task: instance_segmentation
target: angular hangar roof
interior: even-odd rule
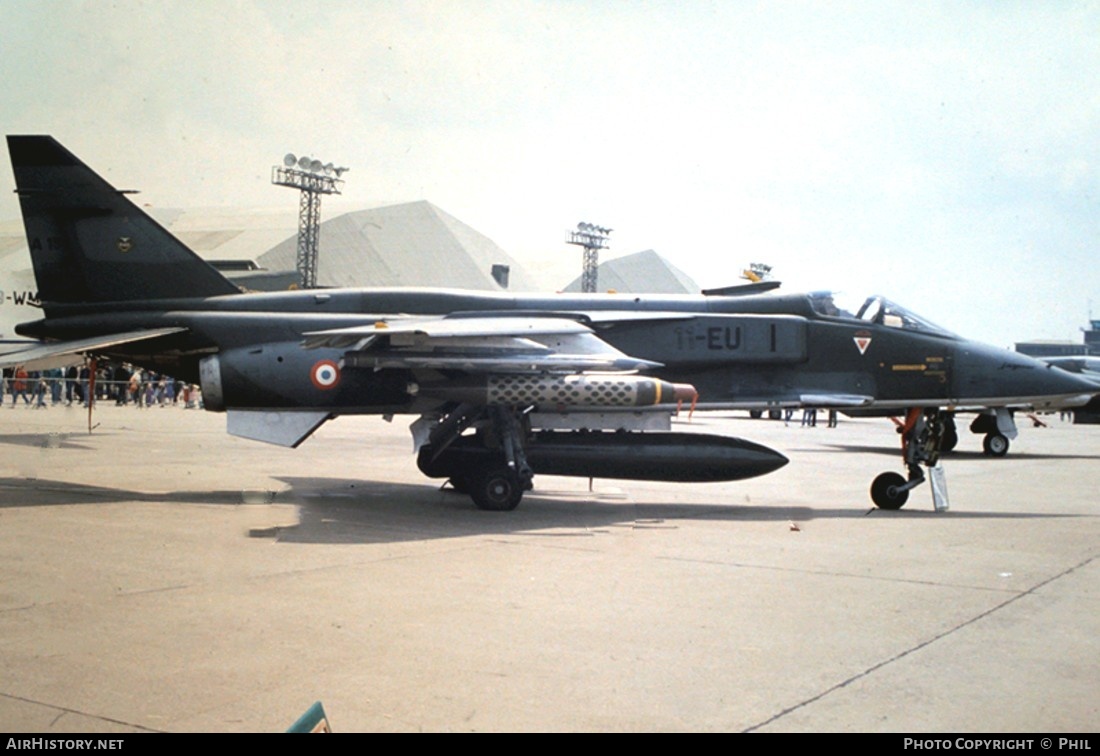
[[[533,280],[512,257],[488,238],[427,201],[420,201],[372,209],[348,212],[322,222],[319,231],[318,281],[319,286],[435,286],[490,290],[503,290],[492,276],[492,265],[499,264],[510,266],[509,290],[538,290],[540,282]],[[296,270],[297,242],[295,236],[286,239],[256,259],[262,268],[274,271]]]
[[[597,286],[599,291],[613,291],[625,293],[698,294],[701,289],[692,279],[651,249],[602,262],[598,265]],[[578,277],[565,288],[566,292],[582,292],[582,277]]]

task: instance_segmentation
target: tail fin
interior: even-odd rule
[[[47,312],[51,304],[91,303],[202,297],[239,293],[236,287],[50,136],[7,136],[8,145],[40,298]]]

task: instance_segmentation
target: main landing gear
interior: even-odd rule
[[[455,491],[469,495],[479,509],[490,511],[512,511],[520,502],[524,492],[532,488],[533,472],[526,458],[526,438],[531,434],[527,414],[507,407],[462,404],[458,406],[432,428],[425,445],[420,448],[418,464],[422,472],[431,476],[446,476]],[[466,429],[476,427],[481,444],[460,454],[444,454]]]
[[[992,411],[979,414],[971,424],[969,429],[976,434],[984,434],[983,443],[983,451],[987,456],[1002,457],[1008,453],[1010,445],[1010,437],[1014,438],[1016,434],[1016,428],[1014,420],[1010,411],[1002,407]]]
[[[515,508],[531,485],[533,474],[677,482],[709,482],[739,480],[767,474],[787,464],[787,458],[776,451],[742,439],[698,433],[674,433],[659,427],[670,419],[641,413],[573,413],[569,416],[539,416],[520,407],[457,405],[444,415],[425,415],[412,424],[413,435],[418,448],[417,466],[427,477],[448,479],[455,490],[469,494],[479,509],[505,511]]]
[[[926,481],[922,467],[934,468],[933,473],[942,475],[942,469],[937,466],[949,427],[944,413],[936,409],[914,409],[909,411],[905,423],[898,429],[902,436],[903,457],[908,473],[908,479],[895,472],[883,473],[875,478],[870,489],[872,501],[880,508],[890,510],[900,509],[908,501],[909,491]],[[934,484],[934,494],[942,486]],[[946,508],[946,495],[944,491],[944,508]],[[941,508],[937,498],[937,509]],[[950,426],[953,431],[953,420]]]
[[[1008,453],[1010,446],[1010,436],[1003,431],[1002,424],[1012,433],[1015,426],[1011,414],[1006,410],[998,410],[978,415],[970,426],[971,433],[984,434],[982,446],[986,456],[1003,457]],[[944,432],[940,452],[944,453],[952,451],[956,448],[959,438],[955,422],[954,413],[943,412],[944,424]]]

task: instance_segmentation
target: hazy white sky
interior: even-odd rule
[[[270,185],[270,169],[289,150],[351,166],[341,206],[360,207],[425,198],[478,230],[521,259],[580,259],[579,249],[564,244],[565,231],[582,219],[615,228],[608,257],[653,248],[705,286],[730,285],[751,260],[772,264],[787,289],[839,289],[856,294],[880,292],[955,331],[1003,346],[1027,338],[1079,339],[1091,307],[1100,316],[1100,2],[808,2],[565,0],[287,1],[0,0],[0,120],[6,133],[51,133],[119,188],[140,188],[140,201],[164,207],[285,205],[292,216],[297,208],[288,190]],[[14,195],[0,191],[0,218],[18,217]]]

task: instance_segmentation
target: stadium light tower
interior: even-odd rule
[[[612,229],[598,226],[586,222],[582,222],[577,225],[577,230],[568,232],[567,243],[584,247],[582,275],[582,292],[593,293],[597,291],[598,279],[598,250],[608,248],[608,240]]]
[[[741,277],[754,283],[757,283],[772,280],[772,266],[761,263],[750,263],[749,267],[742,271]]]
[[[316,288],[319,237],[320,199],[323,194],[340,194],[339,185],[343,184],[339,177],[349,169],[304,156],[300,158],[289,152],[284,158],[282,166],[273,166],[272,184],[300,189],[299,223],[296,264],[301,288]]]

